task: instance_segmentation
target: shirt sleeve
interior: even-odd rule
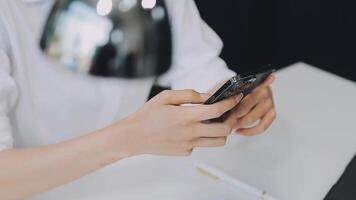
[[[213,88],[216,84],[237,74],[229,69],[228,68],[225,63],[219,56],[224,45],[218,35],[203,21],[193,0],[166,0],[167,7],[170,17],[173,36],[173,64],[168,73],[159,78],[159,83],[166,86],[170,86],[174,89],[194,89],[200,92],[206,92]]]
[[[11,64],[9,57],[7,53],[8,48],[6,42],[6,35],[2,28],[0,22],[0,150],[8,149],[13,147],[13,140],[12,133],[11,124],[10,120],[8,116],[12,108],[15,106],[17,98],[18,97],[16,84],[14,80],[11,76]]]

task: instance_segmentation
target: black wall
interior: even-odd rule
[[[226,0],[222,1],[202,0],[196,0],[202,16],[213,29],[217,31],[224,41],[225,45],[222,56],[232,68],[238,71],[246,72],[253,68],[259,67],[266,64],[271,63],[278,67],[282,67],[298,61],[303,61],[351,79],[356,80],[356,69],[354,56],[356,58],[356,7],[352,0],[340,0],[336,1],[328,0]]]

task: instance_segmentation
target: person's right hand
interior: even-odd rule
[[[206,101],[210,96],[206,94],[201,94],[191,90],[182,90],[178,91],[165,91],[159,94],[147,103],[138,111],[119,123],[125,125],[130,124],[128,134],[130,132],[128,145],[132,155],[145,154],[174,155],[186,156],[190,155],[193,149],[197,147],[217,147],[226,145],[227,136],[232,132],[233,122],[228,121],[221,123],[212,123],[208,124],[202,123],[202,121],[218,117],[227,111],[235,107],[241,100],[242,96],[238,95],[212,105],[204,105],[180,106],[183,104],[200,104]]]

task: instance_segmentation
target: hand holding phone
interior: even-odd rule
[[[240,75],[235,76],[233,77],[228,81],[203,104],[209,105],[220,101],[235,95],[242,93],[245,98],[248,94],[249,94],[256,88],[264,82],[275,70],[273,69],[269,69],[261,72],[258,72],[251,75],[241,77]],[[204,120],[205,123],[214,122],[223,122],[229,116],[230,112],[231,111],[229,111],[225,113],[225,114],[218,118],[205,121]]]

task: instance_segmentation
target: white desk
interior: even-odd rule
[[[163,199],[197,200],[248,199],[239,195],[232,189],[197,174],[192,168],[194,161],[203,161],[219,168],[238,178],[267,191],[280,199],[287,200],[321,200],[338,179],[356,151],[356,84],[304,64],[300,63],[277,73],[278,79],[274,86],[277,107],[279,112],[279,116],[276,122],[266,134],[257,137],[247,138],[236,136],[232,136],[227,146],[220,149],[202,149],[195,151],[191,158],[182,158],[145,156],[128,159],[104,169],[73,183],[42,195],[33,199],[40,200],[49,199],[72,200],[112,200],[121,199],[125,200],[152,199],[158,200]]]

